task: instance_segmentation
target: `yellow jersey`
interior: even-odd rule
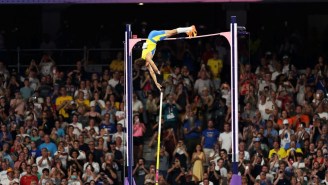
[[[146,41],[146,48],[143,48],[141,59],[146,59],[147,54],[150,53],[153,55],[154,55],[156,50],[156,46],[157,42],[165,39],[166,37],[165,31],[163,30],[159,31],[156,30],[152,31],[151,31]]]

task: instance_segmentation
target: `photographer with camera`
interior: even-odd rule
[[[114,155],[111,153],[107,153],[105,157],[105,162],[103,162],[101,166],[101,170],[99,174],[96,178],[97,183],[110,184],[118,184],[118,174],[117,176],[118,167],[117,163],[114,160]]]
[[[282,127],[279,131],[279,136],[281,140],[280,142],[281,148],[285,148],[286,144],[290,143],[291,139],[291,134],[292,136],[294,134],[294,130],[292,130],[289,122],[288,119],[284,119],[283,124],[283,129]]]
[[[114,185],[115,183],[110,177],[103,172],[101,172],[95,179],[96,184],[105,184]]]
[[[94,180],[96,179],[96,175],[95,170],[92,165],[93,164],[88,164],[86,167],[82,176],[83,182],[91,182],[89,181]]]
[[[167,172],[168,172],[168,176],[167,179],[170,185],[176,185],[180,184],[179,182],[182,177],[182,172],[183,174],[185,169],[183,169],[181,165],[180,160],[176,158],[172,164],[171,168],[169,168]]]
[[[153,164],[151,164],[149,168],[149,172],[145,177],[145,183],[143,184],[148,185],[154,185],[155,183],[156,174],[155,171],[156,173],[155,165]]]
[[[145,159],[141,158],[139,158],[138,162],[137,162],[133,171],[133,174],[136,184],[144,184],[145,180],[146,173],[147,175],[149,172],[146,168],[144,162],[145,164]]]
[[[276,175],[276,180],[274,181],[274,185],[279,185],[290,184],[290,182],[286,175],[285,174],[284,167],[281,167],[278,171]],[[279,164],[282,166],[284,165]]]

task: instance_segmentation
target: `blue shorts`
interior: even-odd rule
[[[165,31],[163,30],[159,31],[155,30],[150,32],[146,41],[147,45],[147,48],[144,48],[142,52],[142,58],[145,59],[147,54],[150,53],[153,55],[155,54],[156,48],[156,44],[157,42],[165,39],[166,37]]]
[[[159,41],[164,40],[166,37],[165,31],[163,30],[154,30],[150,32],[148,36],[148,39],[152,41],[154,43],[158,42]]]

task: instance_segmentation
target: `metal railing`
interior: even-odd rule
[[[15,68],[19,73],[25,70],[29,66],[32,59],[36,60],[38,64],[45,53],[50,54],[56,63],[59,68],[71,67],[75,66],[77,61],[81,60],[85,61],[87,66],[86,70],[91,72],[100,70],[104,67],[109,66],[110,62],[115,59],[118,52],[122,52],[125,50],[122,48],[89,48],[85,47],[81,48],[72,48],[50,49],[23,49],[19,47],[15,49],[4,50],[0,50],[0,59],[5,63],[7,67],[11,69]]]

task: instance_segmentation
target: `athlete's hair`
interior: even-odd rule
[[[141,58],[139,58],[135,60],[134,63],[140,66],[144,66],[146,64],[146,60]]]

